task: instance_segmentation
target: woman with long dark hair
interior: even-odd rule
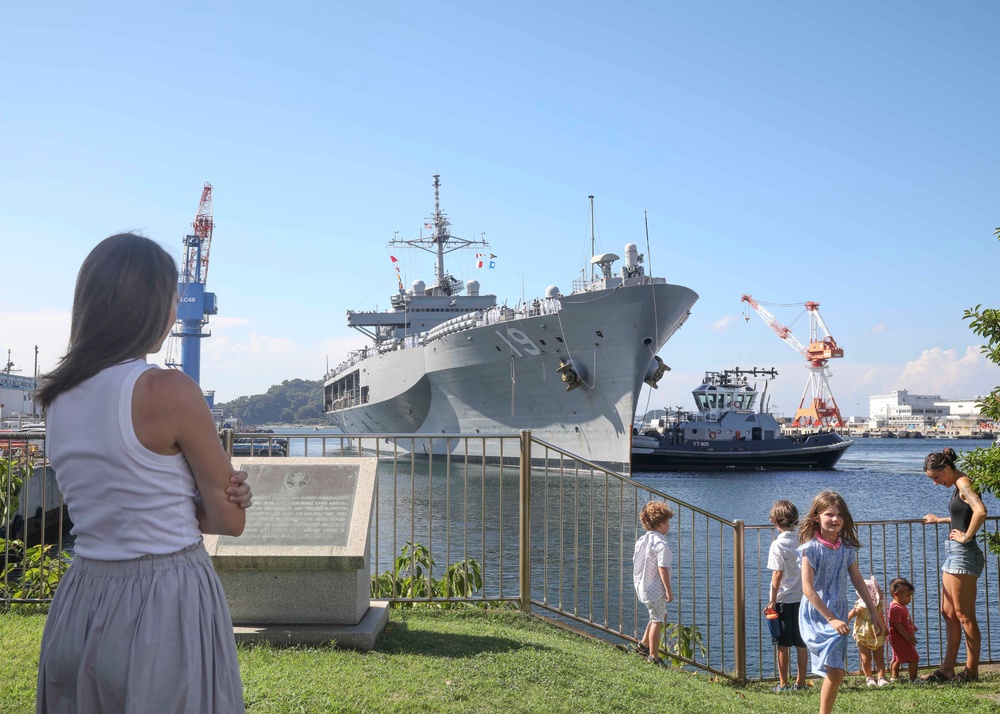
[[[945,620],[946,634],[945,656],[941,666],[925,679],[940,682],[955,680],[965,682],[977,680],[981,638],[976,616],[976,600],[977,582],[985,564],[985,556],[976,541],[976,533],[986,520],[987,511],[968,477],[955,467],[957,455],[953,449],[946,448],[941,452],[931,453],[925,458],[924,467],[926,475],[938,485],[954,489],[949,504],[950,516],[940,517],[929,513],[923,518],[926,524],[949,523],[950,529],[946,543],[946,558],[942,568],[941,612]],[[963,632],[967,656],[965,670],[956,676],[955,667]]]
[[[160,369],[146,363],[146,355],[159,351],[176,318],[178,272],[172,258],[157,243],[132,233],[105,238],[84,260],[76,282],[68,351],[54,370],[45,376],[38,397],[46,412],[48,455],[74,525],[76,556],[59,585],[49,611],[42,642],[37,689],[37,712],[245,712],[231,620],[224,594],[202,542],[202,533],[241,535],[251,497],[243,472],[234,472],[199,386],[181,371]]]

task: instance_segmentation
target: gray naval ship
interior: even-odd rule
[[[450,222],[440,207],[440,179],[434,175],[433,235],[411,240],[392,239],[389,246],[405,244],[436,255],[436,282],[430,286],[419,280],[391,297],[389,310],[373,312],[347,311],[347,324],[365,334],[371,341],[327,374],[324,381],[324,409],[346,434],[377,433],[492,435],[530,430],[536,438],[600,465],[627,472],[629,468],[632,425],[642,383],[655,387],[667,367],[656,353],[685,322],[698,295],[690,289],[647,275],[634,243],[626,245],[624,263],[616,273],[611,266],[621,258],[610,253],[592,257],[593,275],[576,281],[573,292],[565,296],[555,285],[547,288],[544,296],[511,308],[498,304],[496,295],[482,294],[477,280],[462,283],[446,271],[444,256],[454,250],[485,246],[485,241],[470,241],[451,235]],[[456,439],[416,439],[413,448],[417,454],[442,454],[458,446]],[[470,439],[467,449],[490,460],[500,457],[498,441]]]

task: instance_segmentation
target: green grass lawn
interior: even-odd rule
[[[247,709],[252,714],[285,714],[309,712],[591,712],[763,713],[814,712],[818,709],[818,686],[802,694],[773,694],[771,684],[732,685],[705,675],[654,667],[638,657],[513,611],[446,610],[417,609],[393,611],[389,626],[373,652],[361,653],[325,648],[278,648],[264,646],[239,649]],[[866,689],[859,677],[848,677],[837,702],[837,712],[941,714],[1000,711],[1000,673],[984,673],[981,682],[965,686],[951,685]],[[0,639],[4,651],[0,661],[0,714],[33,712],[38,650],[45,616],[35,613],[0,613]]]

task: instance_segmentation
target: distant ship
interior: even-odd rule
[[[482,436],[531,430],[534,437],[602,466],[628,471],[632,424],[642,383],[655,385],[668,368],[656,353],[683,324],[698,296],[692,290],[647,275],[635,243],[626,244],[624,264],[616,274],[611,265],[621,258],[610,253],[592,257],[593,275],[574,282],[574,291],[566,296],[555,286],[548,287],[544,297],[510,307],[498,304],[496,295],[481,294],[478,280],[463,283],[445,271],[444,255],[460,248],[485,247],[486,242],[460,239],[450,233],[450,222],[440,207],[440,180],[434,175],[435,209],[427,227],[434,231],[430,236],[389,243],[420,248],[436,255],[436,281],[431,287],[418,280],[390,297],[390,309],[376,312],[347,312],[347,323],[372,340],[327,374],[324,381],[324,409],[344,432]],[[420,454],[443,453],[457,446],[454,439],[416,439],[413,449]],[[500,458],[497,441],[469,439],[469,451],[490,458]]]
[[[778,373],[772,369],[737,369],[706,373],[703,382],[693,392],[697,410],[689,413],[678,412],[656,420],[633,436],[631,471],[653,472],[707,470],[832,469],[853,442],[832,431],[793,437],[784,436],[776,419],[766,411],[755,411],[759,394],[747,377],[773,378]]]

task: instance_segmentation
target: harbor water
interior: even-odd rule
[[[926,454],[949,446],[959,452],[990,445],[990,441],[929,439],[861,439],[857,439],[834,470],[637,474],[633,481],[728,520],[742,520],[747,525],[745,568],[748,673],[755,678],[773,677],[773,650],[758,621],[771,573],[766,569],[767,548],[776,533],[768,524],[769,507],[780,497],[793,501],[804,515],[816,493],[827,488],[842,493],[856,522],[918,520],[928,513],[945,516],[950,493],[927,478],[921,469]],[[428,479],[425,462],[412,477],[409,464],[401,481],[393,481],[391,464],[380,465],[379,521],[373,527],[373,571],[386,569],[407,539],[430,545],[439,564],[455,562],[464,550],[454,538],[471,522],[478,524],[471,533],[470,551],[493,576],[484,589],[491,596],[517,594],[517,468],[487,467],[466,483],[461,477],[446,481],[446,465],[439,459]],[[590,505],[592,484],[569,477],[564,489],[551,479],[546,493],[533,486],[532,595],[596,622],[618,620],[627,635],[641,634],[645,612],[635,605],[628,561],[621,572],[601,573],[600,563],[609,559],[586,533],[569,524],[573,509]],[[914,581],[919,590],[911,609],[924,636],[921,640],[922,662],[939,661],[944,639],[937,613],[939,580],[938,561],[947,529],[915,523],[858,528],[863,547],[858,559],[863,576],[875,575],[885,589],[890,579],[901,575]],[[687,546],[677,551],[675,593],[681,596],[668,609],[668,618],[700,622],[705,633],[716,627],[708,648],[728,662],[733,634],[731,536],[719,531],[704,556],[717,576],[713,586],[718,598],[729,603],[721,617],[706,611],[704,585],[685,580],[692,573],[691,535],[705,536],[703,525],[693,534],[688,513],[672,527],[671,539],[679,537]],[[1000,619],[997,615],[997,592],[989,593],[984,573],[978,595],[984,659],[1000,658]],[[623,531],[625,543],[614,544],[629,556],[634,535],[642,531],[630,511],[625,517],[610,512],[596,522],[597,533]],[[304,441],[290,438],[290,455],[305,455]],[[993,515],[1000,515],[1000,505],[988,494],[983,500]],[[321,455],[318,440],[311,439],[307,455]],[[330,453],[339,448],[339,440],[327,439]],[[849,664],[856,668],[856,649],[852,645]],[[986,570],[996,569],[996,557],[990,557]],[[545,527],[538,519],[548,513]],[[326,436],[323,429],[310,437]]]
[[[748,524],[767,524],[770,508],[774,501],[783,498],[792,501],[804,515],[814,496],[825,488],[835,490],[843,496],[855,521],[896,520],[921,518],[928,513],[946,515],[950,491],[936,485],[922,472],[923,460],[928,453],[949,447],[958,452],[991,445],[989,440],[907,439],[858,438],[841,459],[836,469],[827,471],[766,471],[745,473],[682,473],[637,475],[634,479],[729,520],[741,519]],[[988,510],[997,515],[997,501],[986,495],[984,501]]]
[[[857,438],[833,471],[684,472],[635,474],[633,480],[729,520],[741,519],[749,525],[767,524],[770,508],[774,501],[782,498],[794,501],[802,514],[807,510],[814,495],[823,489],[832,489],[844,496],[855,521],[893,520],[922,518],[927,513],[946,515],[949,492],[934,485],[922,470],[923,460],[928,453],[950,447],[960,454],[964,451],[991,445],[988,440],[946,439],[899,439]],[[306,452],[304,440],[294,438],[289,445],[289,456],[303,456]],[[336,436],[340,431],[334,428],[322,428],[309,437]],[[275,435],[304,434],[301,428],[274,428]],[[984,502],[993,515],[999,515],[996,499],[984,495]],[[319,455],[320,451],[313,442],[309,447],[309,455]]]

